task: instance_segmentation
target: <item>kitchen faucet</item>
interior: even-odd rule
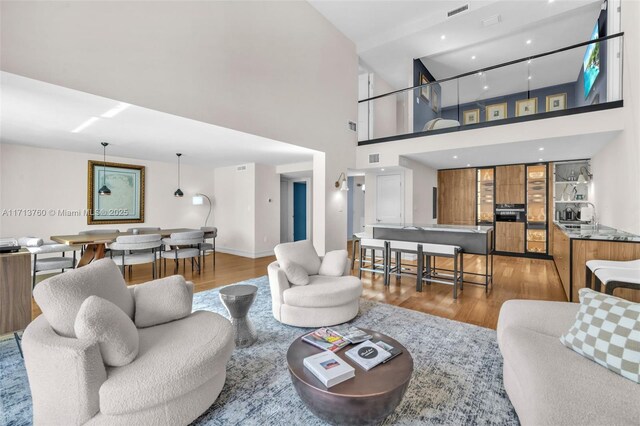
[[[595,227],[597,230],[598,224],[596,212],[596,208],[595,205],[591,202],[586,202],[585,204],[589,205],[592,207],[593,211],[592,219],[591,222]]]

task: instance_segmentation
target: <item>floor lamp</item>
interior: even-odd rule
[[[200,205],[204,204],[204,200],[205,198],[208,202],[209,206],[209,210],[205,221],[205,228],[207,225],[207,223],[211,213],[212,209],[212,204],[211,200],[207,195],[200,193],[196,193],[192,198],[192,204],[195,205]]]

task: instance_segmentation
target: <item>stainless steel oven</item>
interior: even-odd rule
[[[495,220],[498,222],[526,222],[526,210],[524,204],[497,204],[495,211]]]

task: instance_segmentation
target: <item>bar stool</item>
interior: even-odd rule
[[[352,245],[351,270],[353,270],[355,266],[356,255],[359,254],[359,248],[360,242],[363,237],[364,239],[366,235],[363,231],[362,233],[354,233],[352,236]]]
[[[593,273],[600,269],[631,269],[640,270],[640,259],[635,260],[627,261],[594,260],[590,260],[586,262],[585,279],[586,281],[585,286],[590,289],[592,284],[592,279]]]
[[[402,259],[402,254],[407,254],[418,255],[418,247],[420,243],[404,241],[388,241],[388,253],[387,257],[388,261],[387,268],[387,272],[385,275],[385,285],[389,285],[390,278],[390,274],[394,272],[398,278],[403,274],[412,274],[407,271],[403,270]],[[390,263],[393,258],[395,259],[394,267],[391,267]],[[419,274],[418,269],[415,274]]]
[[[388,265],[387,248],[387,243],[383,240],[368,238],[361,238],[360,243],[359,278],[362,279],[362,271],[365,271],[373,273],[381,273],[386,275]],[[382,266],[381,269],[376,262],[376,251],[380,250],[383,253]],[[370,260],[365,259],[367,250],[371,250],[371,256]],[[367,263],[370,267],[366,267]]]
[[[617,288],[626,288],[640,290],[640,269],[604,269],[602,268],[595,271],[595,290],[600,291],[602,283],[605,285],[604,294],[613,295],[613,291]]]
[[[457,246],[438,244],[423,243],[418,245],[418,273],[416,283],[416,291],[421,292],[423,281],[429,284],[433,282],[445,284],[453,284],[453,299],[457,299],[458,283],[461,291],[463,288],[463,276],[461,272],[462,268],[462,251],[461,247]],[[425,256],[429,265],[429,260],[431,256],[438,257],[453,258],[454,264],[453,275],[443,274],[438,273],[435,269],[431,270],[430,266],[425,267],[424,262]],[[438,278],[441,275],[443,279]],[[460,270],[458,267],[460,264]]]

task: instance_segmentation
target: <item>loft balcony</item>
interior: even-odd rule
[[[398,140],[505,125],[623,107],[622,72],[624,32],[598,38],[597,34],[590,40],[544,53],[521,58],[436,81],[426,82],[420,73],[417,80],[425,83],[408,88],[360,100],[358,115],[358,145],[367,145]]]

